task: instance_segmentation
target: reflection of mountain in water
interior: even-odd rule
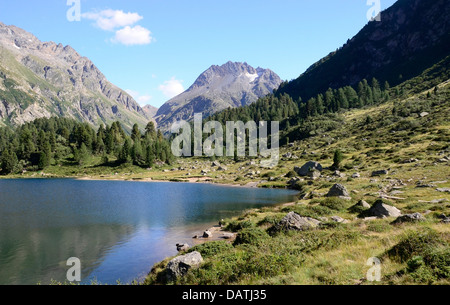
[[[52,279],[64,282],[66,278],[66,273],[70,266],[66,266],[66,260],[73,256],[81,259],[82,271],[82,278],[86,278],[101,262],[108,249],[125,239],[133,233],[133,227],[121,225],[103,225],[99,224],[77,227],[67,227],[24,230],[16,228],[9,230],[2,229],[0,237],[0,266],[0,284],[31,284],[37,284],[36,279],[42,284],[49,284]]]

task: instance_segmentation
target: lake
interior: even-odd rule
[[[88,181],[65,179],[21,179],[17,180],[0,180],[0,285],[47,284],[52,280],[64,282],[70,266],[65,265],[70,257],[78,257],[81,262],[82,283],[87,284],[94,280],[104,284],[115,284],[118,279],[123,283],[128,283],[135,279],[142,279],[156,262],[177,253],[175,244],[185,242],[192,245],[192,236],[202,232],[223,218],[234,216],[247,209],[294,201],[296,192],[288,190],[260,189],[222,186],[210,184],[109,181]]]

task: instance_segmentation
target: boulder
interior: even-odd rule
[[[205,232],[204,230],[203,237],[204,238],[211,238],[212,236],[212,232],[208,230],[206,230]]]
[[[224,239],[233,239],[235,236],[235,234],[231,233],[223,233],[221,237]]]
[[[321,174],[320,172],[316,170],[311,170],[313,171],[309,171],[307,175],[308,177],[309,178],[313,180],[315,180],[319,178],[320,178]]]
[[[419,213],[414,213],[412,214],[408,214],[400,216],[391,224],[399,224],[407,222],[418,222],[426,220],[424,219],[426,218]]]
[[[318,220],[308,217],[303,217],[299,215],[294,212],[291,212],[285,216],[276,226],[276,229],[280,231],[281,230],[292,230],[303,231],[315,228],[319,226],[321,222]]]
[[[336,170],[333,174],[334,177],[343,178],[345,177],[345,174],[342,173],[338,170]]]
[[[166,268],[167,281],[174,281],[178,278],[185,275],[190,269],[199,267],[203,261],[203,259],[200,253],[196,251],[180,256],[179,256],[171,260],[168,264]]]
[[[326,196],[329,197],[334,197],[349,198],[350,196],[346,188],[341,184],[334,184]]]
[[[191,247],[187,244],[183,243],[184,244],[176,244],[177,250],[179,252],[186,251]]]
[[[402,215],[400,210],[393,206],[384,203],[383,200],[377,200],[368,211],[367,210],[369,216],[372,216],[380,218],[387,217],[398,217]]]
[[[217,161],[213,161],[211,165],[213,167],[218,167],[222,165]]]
[[[379,170],[377,171],[373,171],[371,175],[372,177],[384,175],[388,175],[389,171],[388,173],[388,170]]]
[[[437,188],[436,190],[440,192],[445,192],[450,193],[450,188]]]
[[[299,176],[307,176],[310,171],[312,171],[316,170],[320,172],[324,169],[323,168],[320,163],[312,161],[309,161],[301,167],[295,167],[294,170]]]

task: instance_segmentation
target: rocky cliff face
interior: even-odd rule
[[[6,26],[0,22],[0,124],[16,126],[41,117],[49,117],[53,115],[69,117],[92,124],[96,126],[102,123],[110,123],[117,120],[121,121],[125,126],[130,128],[135,122],[144,127],[149,119],[144,111],[130,95],[109,82],[106,78],[89,59],[78,54],[73,48],[52,42],[42,42],[30,33],[14,26]]]
[[[281,83],[279,76],[269,69],[254,68],[246,63],[239,63],[229,62],[221,66],[212,66],[200,75],[191,87],[183,93],[165,103],[157,112],[156,119],[160,128],[165,129],[169,129],[172,123],[180,120],[184,120],[188,121],[192,119],[195,113],[201,113],[206,117],[224,109],[248,105],[254,102],[259,98],[273,92]]]
[[[425,69],[438,62],[450,54],[450,1],[444,0],[399,0],[392,6],[381,13],[381,22],[369,22],[356,36],[351,39],[341,48],[313,65],[297,79],[283,86],[277,93],[287,93],[296,99],[300,96],[305,100],[317,94],[325,92],[329,88],[337,88],[349,85],[354,86],[365,77],[369,82],[373,76],[382,82],[388,81],[391,85],[395,85],[420,74]]]

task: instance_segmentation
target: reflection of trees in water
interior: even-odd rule
[[[66,272],[70,267],[65,264],[70,257],[77,257],[81,260],[82,270],[82,278],[86,278],[101,262],[107,250],[134,233],[134,229],[129,226],[106,224],[108,225],[93,225],[76,227],[36,229],[31,230],[11,229],[2,229],[0,236],[0,284],[43,284],[49,284],[52,279],[64,282],[66,278]]]

